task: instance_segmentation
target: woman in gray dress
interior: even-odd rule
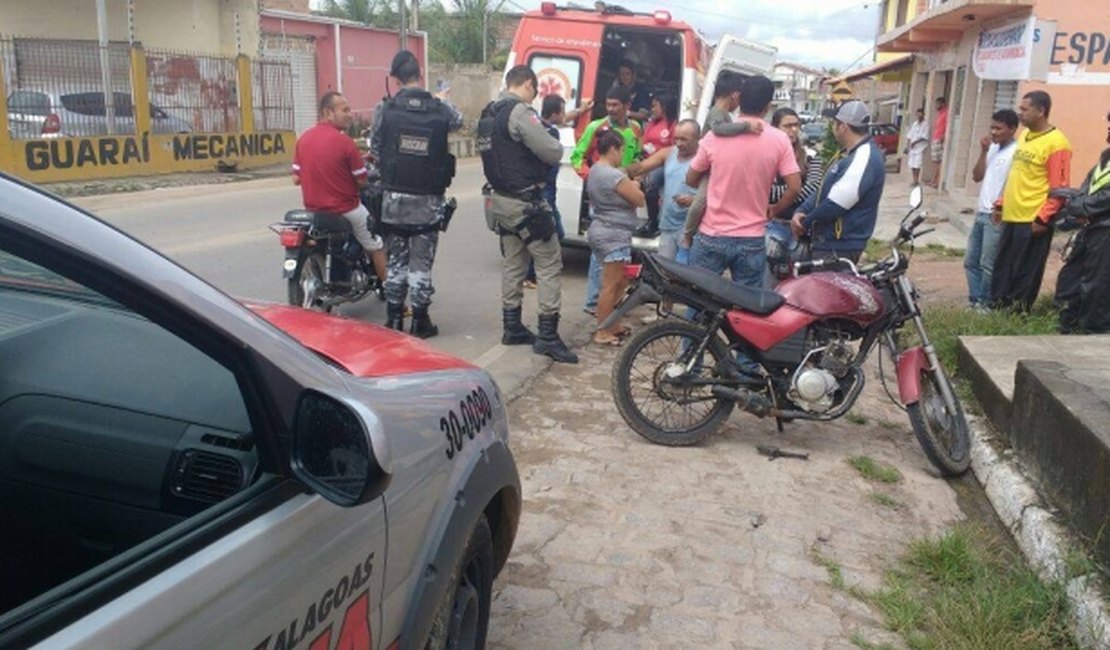
[[[597,141],[598,161],[591,167],[587,180],[587,191],[592,211],[592,219],[587,235],[594,257],[602,269],[602,280],[596,315],[599,325],[610,315],[626,286],[624,267],[631,259],[632,234],[638,225],[636,209],[645,205],[645,196],[639,185],[620,168],[624,144],[623,136],[614,131],[606,131],[599,135]],[[598,329],[594,336],[594,343],[606,345],[619,345],[627,331],[620,322],[607,329]]]

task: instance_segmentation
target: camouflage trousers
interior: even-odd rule
[[[409,236],[389,233],[385,235],[385,247],[387,254],[387,276],[384,285],[386,299],[388,303],[403,304],[406,300],[406,293],[411,299],[411,304],[415,307],[428,307],[431,303],[431,298],[435,291],[431,275],[438,243],[439,230]]]

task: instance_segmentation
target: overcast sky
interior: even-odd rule
[[[778,59],[819,68],[834,67],[844,71],[848,66],[859,67],[870,64],[873,59],[872,49],[876,33],[881,0],[607,0],[612,4],[619,4],[631,10],[647,12],[665,8],[677,19],[686,21],[714,40],[727,33],[773,45],[778,48]],[[539,9],[540,0],[506,0],[504,7],[507,11]],[[592,6],[594,0],[557,0],[560,5],[576,2],[581,5]],[[452,0],[440,0],[449,11],[453,6]],[[322,4],[319,0],[311,0],[314,6]],[[490,0],[493,7],[497,0]]]
[[[676,19],[684,20],[713,39],[726,33],[775,46],[778,50],[778,59],[815,67],[834,67],[843,70],[855,61],[858,66],[871,64],[873,55],[869,52],[873,46],[877,28],[880,2],[859,0],[609,0],[636,11],[669,10]],[[515,0],[520,5],[530,8],[540,5],[537,1]],[[592,4],[583,0],[577,0],[581,4]]]

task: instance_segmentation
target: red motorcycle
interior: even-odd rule
[[[965,473],[970,463],[969,429],[963,410],[928,338],[917,301],[918,294],[906,273],[914,239],[931,231],[916,232],[925,216],[911,217],[921,204],[920,190],[911,193],[911,206],[885,260],[860,269],[847,259],[796,262],[793,276],[779,283],[773,291],[740,286],[710,272],[648,255],[617,311],[602,326],[607,327],[635,307],[648,302],[685,304],[693,308],[691,318],[664,318],[640,330],[625,343],[612,369],[612,387],[619,413],[637,433],[657,444],[680,446],[697,444],[718,429],[736,406],[758,417],[775,417],[778,427],[793,420],[832,420],[849,412],[866,383],[863,364],[875,349],[884,345],[895,360],[899,396],[916,436],[930,461],[947,477]],[[912,323],[918,344],[905,347],[900,336],[906,323]],[[758,377],[738,369],[737,358],[758,364]],[[908,243],[909,254],[900,249]],[[878,365],[882,376],[882,353]]]

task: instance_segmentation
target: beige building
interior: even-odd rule
[[[105,0],[108,19],[108,37],[111,42],[140,42],[148,48],[230,56],[239,54],[256,55],[259,47],[259,0]],[[4,0],[0,5],[0,30],[4,35],[21,38],[39,38],[85,40],[92,41],[98,39],[97,0],[51,0],[47,3],[28,0]],[[283,4],[302,4],[292,0],[284,0]],[[48,15],[44,15],[44,7],[49,3]]]
[[[979,187],[970,176],[979,152],[979,139],[988,133],[991,113],[1002,108],[1016,108],[1023,94],[1033,90],[1045,90],[1054,98],[1050,122],[1060,128],[1073,145],[1072,184],[1077,186],[1105,146],[1105,118],[1110,107],[1110,11],[1105,3],[1084,0],[885,0],[876,48],[881,53],[913,53],[905,113],[925,107],[932,127],[934,99],[944,96],[950,109],[943,160],[938,170],[927,160],[923,178],[930,179],[939,173],[942,187],[958,196],[975,197]],[[976,72],[1021,52],[1028,58],[1024,68],[1008,76]],[[994,50],[987,56],[974,56],[981,41]]]

